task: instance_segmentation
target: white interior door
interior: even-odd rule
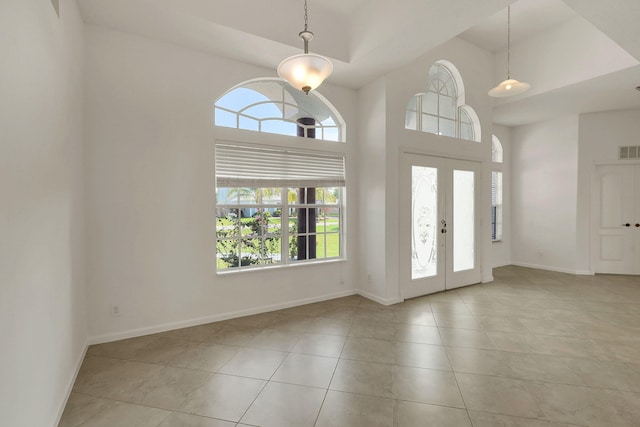
[[[595,273],[623,274],[640,274],[640,196],[636,194],[640,189],[640,165],[605,165],[597,167],[596,172],[597,189],[594,200],[594,214],[597,227],[594,246]]]
[[[402,293],[404,299],[480,282],[481,277],[479,261],[479,168],[479,163],[443,158],[406,154],[403,159],[403,170],[401,197],[401,245]]]

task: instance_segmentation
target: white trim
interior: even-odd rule
[[[589,212],[590,232],[589,265],[591,275],[595,275],[598,256],[595,248],[599,249],[598,234],[599,227],[598,223],[600,212],[600,190],[598,187],[598,179],[597,175],[599,166],[607,166],[611,164],[602,164],[594,163],[594,164],[590,172],[590,210]]]
[[[504,161],[504,149],[502,144],[495,134],[492,134],[492,141],[491,145],[492,149],[491,154],[492,152],[492,163],[495,165],[503,165]],[[500,159],[499,161],[495,159],[494,153],[499,153]]]
[[[75,371],[70,380],[67,386],[67,389],[64,395],[64,398],[61,403],[56,420],[53,424],[52,427],[58,426],[60,422],[68,401],[69,399],[81,367],[86,355],[89,345],[88,339],[85,343],[84,348],[79,358],[76,362],[76,367]]]
[[[489,283],[494,281],[495,280],[493,275],[491,273],[490,275],[484,276],[482,278],[480,284]]]
[[[513,261],[511,265],[517,266],[537,269],[550,271],[570,274],[577,275],[592,275],[590,271],[586,270],[573,270],[565,268],[545,265],[540,265],[536,264]]]
[[[361,296],[368,299],[383,305],[388,306],[405,301],[401,297],[389,298],[383,298],[362,290],[357,290],[356,293]]]
[[[357,294],[356,290],[347,290],[324,295],[285,302],[276,304],[268,305],[230,312],[223,313],[212,315],[181,321],[165,323],[158,325],[90,337],[88,341],[90,345],[98,344],[163,332],[225,320],[284,309],[312,303],[350,296]]]
[[[618,160],[602,161],[597,161],[593,162],[594,166],[605,166],[609,165],[613,166],[626,165],[640,165],[640,160],[631,160],[622,159]]]
[[[474,162],[479,164],[483,163],[482,157],[467,153],[456,155],[446,151],[428,147],[420,148],[403,145],[399,147],[400,156],[407,155],[415,155],[432,157],[445,159],[448,160],[458,160]]]

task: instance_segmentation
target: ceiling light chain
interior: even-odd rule
[[[305,20],[304,30],[305,32],[308,31],[308,11],[307,0],[305,0],[304,3],[304,22]]]
[[[304,45],[304,54],[308,54],[309,50],[308,45],[309,41],[313,39],[314,35],[311,31],[308,30],[308,11],[307,0],[305,0],[304,3],[304,30],[299,33],[299,37],[303,39]]]

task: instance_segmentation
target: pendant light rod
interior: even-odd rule
[[[310,91],[318,87],[333,71],[333,65],[329,59],[323,56],[309,53],[309,41],[313,39],[314,35],[308,28],[308,9],[307,0],[304,0],[304,29],[298,34],[304,43],[304,53],[292,56],[283,60],[279,65],[277,71],[279,76],[284,79],[297,89],[309,94]]]
[[[507,79],[502,82],[497,86],[490,90],[489,90],[488,94],[493,97],[506,97],[519,94],[529,90],[530,86],[528,83],[518,81],[514,79],[511,79],[510,70],[510,60],[511,40],[510,33],[511,21],[510,4],[507,9],[508,14],[507,25]]]
[[[511,17],[510,10],[510,4],[508,7],[508,18],[507,39],[507,79],[510,79],[510,30],[511,20],[510,15]]]

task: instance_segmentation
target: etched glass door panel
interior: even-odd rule
[[[413,165],[412,170],[411,222],[411,237],[412,241],[411,262],[411,280],[437,275],[438,239],[437,240],[438,226],[438,168],[417,166]]]
[[[453,170],[453,272],[474,269],[475,263],[475,172],[466,170]]]

